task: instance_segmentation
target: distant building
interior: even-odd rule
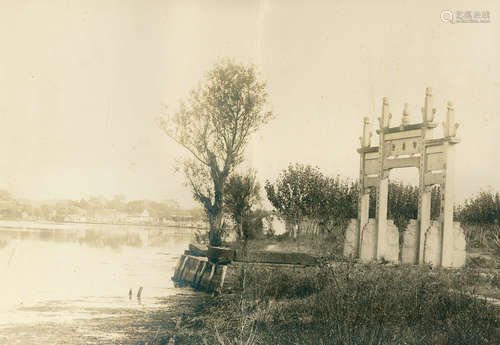
[[[83,209],[79,207],[72,207],[70,213],[71,211],[71,213],[65,216],[63,220],[66,222],[88,222],[87,212]]]
[[[125,213],[112,209],[104,209],[102,210],[96,211],[96,212],[92,220],[93,221],[99,223],[110,223],[115,224],[126,223],[127,221],[128,215]]]
[[[163,224],[167,226],[171,226],[173,227],[177,226],[177,224],[174,220],[170,219],[164,218],[162,222]]]
[[[142,224],[153,223],[154,219],[155,218],[151,217],[149,212],[146,208],[142,213],[133,215],[128,215],[127,219],[127,223],[128,222],[136,224]]]
[[[76,214],[72,214],[64,217],[64,221],[67,222],[87,222],[88,220],[86,216],[84,215]]]

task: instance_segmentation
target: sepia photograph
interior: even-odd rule
[[[500,2],[493,0],[463,1],[327,0],[0,0],[0,345],[500,345],[500,20]]]

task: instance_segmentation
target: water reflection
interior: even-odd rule
[[[177,293],[171,280],[176,263],[192,238],[191,234],[182,234],[179,230],[149,229],[129,227],[125,229],[94,228],[71,230],[0,229],[0,273],[2,277],[2,292],[0,296],[0,324],[23,323],[34,324],[43,320],[65,321],[77,318],[93,317],[102,313],[110,313],[110,308],[148,308],[157,305],[157,298]]]
[[[83,237],[78,237],[78,244],[84,244],[92,248],[106,248],[119,249],[122,245],[138,248],[142,248],[144,244],[139,233],[135,232],[124,232],[126,233],[116,232],[110,233],[97,230],[86,230]]]
[[[91,248],[109,248],[117,250],[124,246],[136,248],[151,247],[161,247],[168,243],[184,243],[186,238],[191,236],[191,234],[181,234],[166,230],[119,230],[97,229],[75,230],[26,230],[0,229],[0,249],[7,247],[10,240],[30,240],[60,243],[77,243],[81,245],[85,245]]]

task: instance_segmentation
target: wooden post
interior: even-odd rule
[[[198,289],[201,283],[201,280],[205,271],[207,265],[207,261],[203,261],[202,267],[200,271],[196,276],[194,280],[194,288]]]
[[[223,286],[227,271],[227,265],[223,265],[222,267],[221,282],[220,280],[219,292],[222,293]]]

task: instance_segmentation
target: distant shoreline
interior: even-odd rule
[[[139,229],[142,228],[147,229],[170,230],[176,230],[175,233],[191,234],[195,231],[206,231],[209,229],[190,227],[170,226],[166,226],[158,224],[141,224],[119,223],[108,223],[86,222],[59,222],[43,221],[21,220],[10,220],[0,219],[0,229],[15,229],[38,230],[80,230],[95,229],[96,227],[105,228],[112,230],[119,230],[129,228]]]

